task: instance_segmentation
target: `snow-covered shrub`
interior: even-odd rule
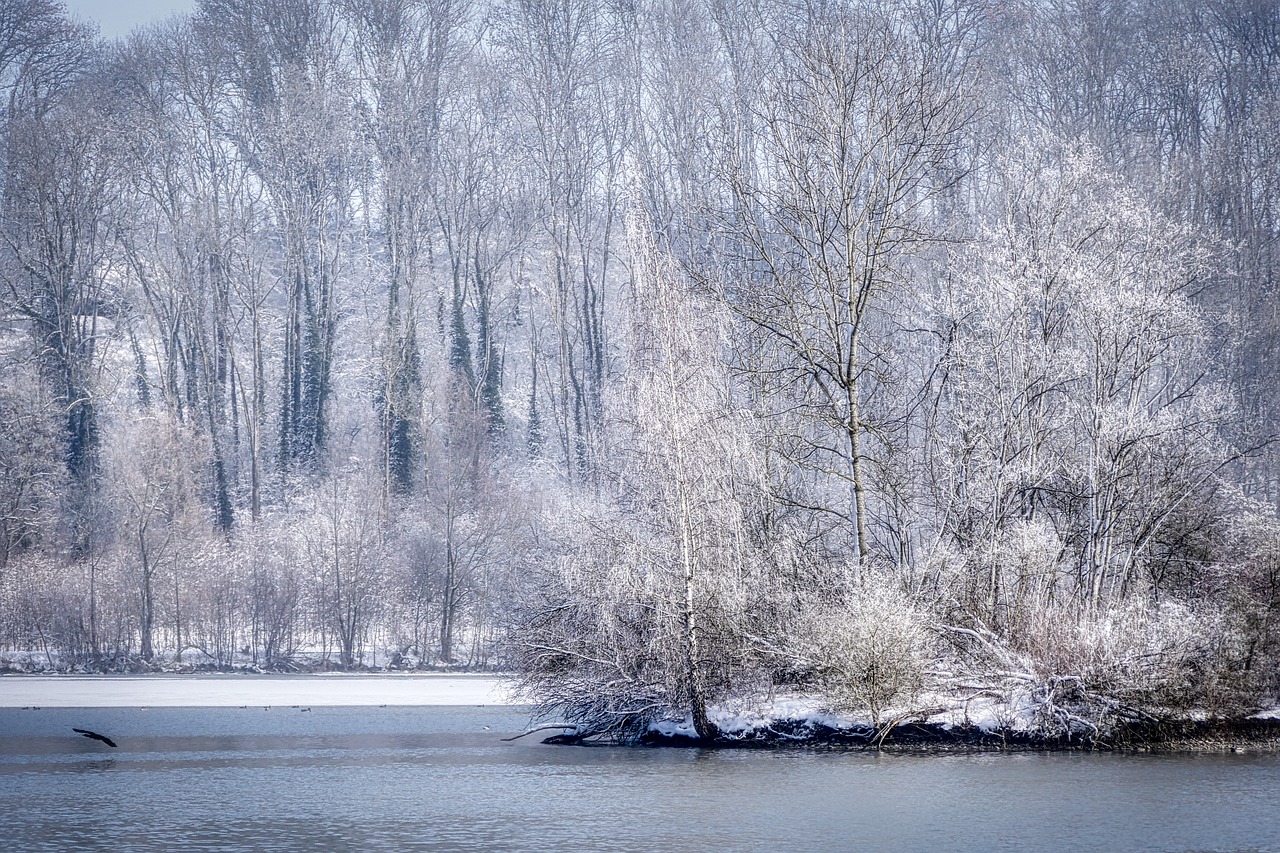
[[[1013,644],[1028,658],[1038,680],[1071,678],[1084,691],[1129,706],[1157,712],[1166,709],[1195,707],[1213,711],[1228,700],[1235,637],[1228,624],[1217,614],[1198,611],[1183,603],[1167,602],[1158,605],[1135,601],[1094,615],[1070,612],[1060,607],[1042,607],[1029,611]]]
[[[929,636],[925,628],[927,621],[900,590],[883,582],[872,580],[847,603],[839,606],[815,607],[806,625],[801,626],[800,654],[810,662],[809,676],[836,710],[867,711],[877,726],[883,713],[897,703],[911,700],[923,686],[925,670],[929,660]]]
[[[1045,597],[1054,586],[1061,568],[1063,544],[1057,533],[1044,518],[1030,521],[1016,520],[1010,522],[989,541],[975,547],[963,554],[965,563],[960,583],[954,588],[954,598],[965,603],[970,611],[979,614],[994,629],[1002,629]]]
[[[627,742],[638,740],[658,721],[690,718],[696,690],[707,705],[766,691],[770,674],[755,646],[763,631],[757,621],[780,608],[770,598],[767,564],[745,549],[731,554],[736,560],[719,559],[714,549],[703,550],[702,574],[689,584],[661,535],[612,503],[592,507],[562,508],[563,518],[548,523],[547,552],[556,547],[560,554],[533,564],[527,573],[525,594],[512,613],[513,624],[504,653],[518,676],[520,690],[534,708],[536,718],[571,725],[579,737]],[[704,542],[721,531],[708,528]],[[696,632],[696,647],[690,645],[691,626]]]

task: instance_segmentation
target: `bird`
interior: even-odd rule
[[[108,737],[94,732],[73,727],[73,731],[82,735],[87,738],[97,740],[103,742],[109,747],[116,748],[117,744]]]

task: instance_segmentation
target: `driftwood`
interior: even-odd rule
[[[535,733],[551,730],[576,730],[579,728],[574,725],[552,724],[529,729],[517,735],[510,737],[500,739],[504,742],[511,742]]]

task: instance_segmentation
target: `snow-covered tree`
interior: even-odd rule
[[[747,507],[759,482],[750,421],[734,405],[725,357],[725,318],[712,304],[695,296],[676,262],[657,249],[647,221],[637,217],[628,228],[632,278],[628,335],[628,377],[606,401],[609,469],[600,507],[579,516],[524,614],[513,642],[525,689],[544,715],[558,715],[576,725],[579,737],[638,737],[650,721],[665,717],[688,718],[698,737],[712,737],[716,731],[708,718],[708,704],[744,688],[756,674],[750,640],[762,611],[752,605],[769,598],[770,586],[757,545],[747,528]]]
[[[1213,272],[1197,237],[1143,204],[1106,171],[1090,148],[1029,139],[1005,159],[995,214],[968,253],[945,310],[953,326],[945,403],[950,432],[950,501],[945,522],[951,538],[988,569],[973,596],[993,612],[1029,593],[1026,577],[1004,577],[998,553],[1014,529],[1046,524],[1062,550],[1056,559],[1073,580],[1068,594],[1093,608],[1143,592],[1160,593],[1160,567],[1181,546],[1203,503],[1212,499],[1220,469],[1232,455],[1224,431],[1232,416],[1230,399],[1214,376],[1211,347],[1214,324],[1192,301]]]
[[[760,334],[749,367],[776,379],[768,392],[775,411],[798,414],[797,441],[781,446],[789,463],[817,474],[823,486],[805,502],[840,519],[848,527],[852,564],[865,569],[873,552],[868,519],[876,488],[867,470],[891,427],[875,411],[891,368],[893,294],[907,284],[907,260],[932,238],[928,206],[954,180],[942,167],[954,155],[969,108],[954,84],[933,67],[919,44],[867,10],[837,5],[809,7],[771,22],[781,29],[775,61],[748,126],[726,141],[726,178],[731,198],[726,211],[726,257],[733,262],[721,285],[728,305]],[[822,493],[840,481],[845,487],[843,497]]]

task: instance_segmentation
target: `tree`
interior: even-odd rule
[[[310,569],[318,616],[325,632],[338,640],[340,666],[347,671],[363,664],[361,650],[377,612],[385,544],[380,502],[373,499],[376,494],[369,479],[356,471],[336,472],[315,497],[315,504],[310,513],[312,521],[301,534],[302,551]]]
[[[62,414],[61,452],[70,478],[65,507],[72,519],[87,515],[87,503],[95,484],[100,440],[97,380],[107,355],[119,301],[110,279],[110,251],[113,239],[115,154],[103,129],[115,121],[99,90],[89,82],[63,81],[58,97],[48,99],[34,83],[30,100],[15,100],[8,129],[8,169],[4,201],[4,263],[0,267],[8,297],[8,307],[25,321],[53,402]],[[74,538],[77,551],[89,547],[90,529],[79,522]]]
[[[11,111],[5,118],[5,125],[15,117],[40,112],[49,107],[70,80],[77,77],[92,50],[90,32],[68,19],[63,5],[55,0],[12,0],[0,8],[0,91]]]
[[[949,312],[955,329],[946,394],[953,476],[948,531],[960,546],[978,555],[997,546],[1017,525],[1048,521],[1074,580],[1073,599],[1093,609],[1143,593],[1159,594],[1160,567],[1195,521],[1183,513],[1192,503],[1210,504],[1219,471],[1232,454],[1222,431],[1232,411],[1221,386],[1213,381],[1208,350],[1212,326],[1190,300],[1212,273],[1209,258],[1191,233],[1172,224],[1135,198],[1105,172],[1093,150],[1039,140],[1023,145],[1007,159],[1001,213],[973,251]],[[992,560],[984,597],[990,609],[1007,600],[996,560]]]
[[[185,27],[174,25],[134,37],[118,62],[122,88],[127,94],[126,157],[133,213],[120,235],[123,257],[139,292],[132,294],[128,333],[136,356],[140,400],[149,404],[151,381],[147,374],[147,354],[139,340],[149,340],[161,404],[181,419],[190,421],[207,436],[213,488],[209,496],[215,526],[226,534],[233,526],[234,457],[243,431],[249,441],[250,513],[256,521],[260,511],[258,473],[261,379],[257,355],[260,348],[256,299],[237,299],[253,282],[240,277],[245,262],[242,236],[255,212],[248,172],[221,130],[222,82],[208,60],[210,47]],[[253,331],[245,349],[235,332],[247,312]]]
[[[288,529],[260,528],[247,535],[242,534],[235,556],[245,564],[244,574],[249,577],[247,594],[250,611],[251,633],[254,662],[270,670],[280,669],[294,664],[294,655],[302,630],[303,591],[301,561],[289,546]]]
[[[427,468],[423,499],[419,508],[423,520],[434,532],[428,539],[427,570],[439,609],[437,636],[440,660],[449,665],[457,662],[457,643],[463,636],[467,616],[476,614],[484,602],[480,600],[487,583],[518,551],[521,511],[518,491],[493,470],[485,451],[488,444],[488,425],[484,415],[465,405],[450,408],[430,438],[426,456]],[[446,405],[458,398],[448,395]]]
[[[31,361],[12,359],[3,364],[4,379],[0,379],[0,576],[9,568],[10,561],[25,551],[46,544],[56,530],[58,494],[65,486],[67,472],[59,460],[60,426],[46,398],[47,394],[37,368]]]
[[[625,152],[626,98],[614,72],[622,53],[621,23],[614,8],[580,0],[553,3],[546,0],[513,0],[500,5],[493,16],[501,73],[511,74],[516,105],[512,119],[531,169],[537,231],[535,244],[544,248],[534,273],[542,283],[535,304],[552,338],[548,353],[537,353],[551,365],[542,372],[543,398],[549,401],[565,470],[580,478],[589,472],[606,378],[609,275],[620,208],[619,180]]]
[[[746,688],[743,677],[754,673],[749,638],[757,636],[755,620],[767,612],[773,588],[747,530],[745,507],[759,481],[746,422],[733,406],[724,352],[722,319],[712,307],[694,297],[676,262],[658,251],[645,223],[634,222],[629,229],[633,280],[628,345],[632,372],[607,403],[609,508],[583,518],[525,614],[514,637],[522,681],[543,714],[558,715],[577,726],[577,736],[634,739],[655,719],[686,716],[696,736],[710,740],[717,732],[708,715],[709,703]]]
[[[791,463],[845,481],[848,497],[841,507],[829,498],[815,498],[818,507],[852,526],[854,563],[864,569],[871,559],[867,512],[875,490],[867,475],[867,463],[888,424],[873,420],[868,408],[888,369],[890,295],[908,284],[907,259],[932,238],[926,215],[931,201],[955,179],[940,167],[951,162],[968,114],[961,92],[926,61],[918,45],[887,22],[850,7],[807,7],[796,20],[784,19],[776,65],[750,132],[726,128],[729,156],[724,172],[733,206],[724,226],[729,270],[717,284],[732,309],[758,332],[762,342],[748,367],[775,378],[770,390],[777,411],[802,411],[801,442],[785,454]]]
[[[116,552],[131,581],[131,593],[136,609],[141,658],[150,663],[155,655],[155,639],[165,607],[163,578],[169,577],[175,590],[173,618],[177,654],[182,651],[178,639],[181,634],[178,565],[184,558],[183,550],[193,545],[202,526],[191,516],[197,503],[198,475],[191,470],[195,440],[189,429],[167,416],[144,414],[131,420],[130,428],[117,431],[110,456],[108,504],[117,533]]]
[[[444,103],[457,79],[454,74],[466,6],[444,0],[378,0],[374,2],[348,2],[344,8],[354,27],[356,57],[363,82],[360,105],[363,127],[377,157],[383,256],[387,274],[386,321],[381,355],[383,383],[377,394],[383,433],[384,490],[406,492],[413,485],[416,434],[422,406],[421,354],[417,336],[419,311],[423,296],[420,282],[437,214],[431,204],[437,192]]]
[[[220,48],[220,67],[236,93],[234,116],[228,121],[241,158],[250,165],[270,200],[280,255],[279,276],[284,285],[284,333],[279,418],[279,465],[282,471],[318,462],[325,447],[332,392],[332,373],[338,329],[338,290],[344,245],[352,217],[353,141],[350,101],[343,96],[349,84],[339,60],[337,12],[326,0],[203,0],[196,22]]]

